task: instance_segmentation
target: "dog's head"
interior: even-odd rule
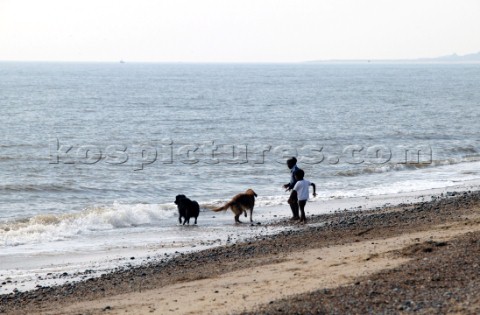
[[[257,194],[252,190],[254,189],[247,189],[245,193],[249,195],[254,195],[252,196],[257,197]]]
[[[178,205],[180,201],[180,200],[185,199],[186,199],[186,196],[184,195],[177,195],[175,199],[174,203]]]

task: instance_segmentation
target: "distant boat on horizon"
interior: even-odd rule
[[[124,60],[120,60],[120,63],[123,64],[126,62]]]

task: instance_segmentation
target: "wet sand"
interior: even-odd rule
[[[0,296],[0,313],[37,314],[201,314],[262,313],[268,314],[315,313],[404,313],[408,312],[431,313],[480,313],[480,192],[453,193],[446,197],[416,204],[407,204],[359,212],[344,212],[310,217],[308,224],[301,229],[288,230],[277,235],[260,237],[255,240],[182,255],[173,259],[154,262],[126,270],[118,270],[100,277],[56,287],[42,287],[32,291]],[[286,220],[275,224],[296,225]]]

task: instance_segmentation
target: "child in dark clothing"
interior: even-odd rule
[[[297,181],[295,177],[295,173],[299,170],[301,169],[296,165],[297,161],[296,157],[292,157],[287,160],[287,166],[290,170],[291,174],[290,182],[282,186],[288,191],[291,191],[294,187]],[[300,219],[299,214],[298,202],[289,202],[292,213],[292,217],[291,220],[298,220]],[[292,196],[289,197],[292,198]]]

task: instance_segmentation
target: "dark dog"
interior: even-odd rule
[[[241,193],[235,196],[227,203],[224,206],[211,210],[216,212],[221,211],[226,211],[229,207],[235,215],[235,223],[243,223],[239,220],[240,214],[244,213],[245,217],[247,217],[247,211],[245,210],[250,210],[250,222],[253,222],[252,216],[255,203],[255,198],[257,195],[252,189],[248,189],[245,193]]]
[[[185,223],[189,224],[190,217],[191,218],[195,218],[195,220],[194,224],[197,224],[197,218],[199,215],[200,209],[199,204],[195,201],[189,199],[184,195],[177,195],[176,198],[175,203],[177,206],[179,214],[179,223],[182,224],[182,217],[184,218],[183,225],[185,225]]]

